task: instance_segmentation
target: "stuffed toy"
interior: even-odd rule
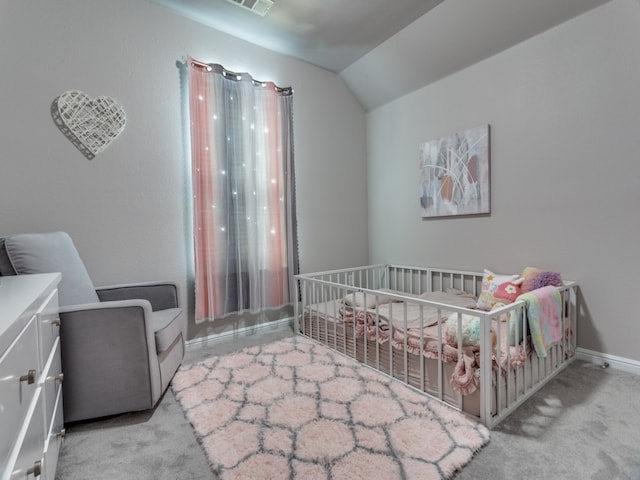
[[[521,286],[523,294],[546,286],[560,286],[563,284],[560,273],[545,270],[533,267],[526,267],[522,273],[523,281]]]
[[[480,339],[480,318],[462,313],[461,323],[462,343],[462,347],[478,347]],[[445,340],[447,344],[456,348],[458,347],[458,314],[452,313],[448,318],[446,323]],[[492,341],[492,347],[495,347],[496,343],[496,335],[494,329],[491,329]]]

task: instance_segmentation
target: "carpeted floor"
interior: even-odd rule
[[[173,389],[214,469],[221,478],[238,480],[249,479],[350,480],[380,478],[388,479],[429,480],[447,479],[469,462],[473,455],[489,441],[489,432],[486,427],[460,413],[307,338],[296,336],[221,356],[213,356],[201,362],[182,367],[173,379]]]
[[[460,480],[485,479],[492,480],[554,478],[566,480],[640,480],[640,376],[579,362],[575,362],[490,433],[491,440],[455,478]],[[205,455],[171,390],[169,390],[154,411],[122,415],[107,419],[69,425],[58,465],[56,480],[114,479],[131,480],[213,480],[217,478],[212,472]],[[289,329],[229,338],[205,347],[190,349],[185,360],[186,364],[202,360],[213,354],[220,355],[254,345],[262,344],[293,335]]]

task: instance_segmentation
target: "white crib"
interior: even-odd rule
[[[566,281],[557,288],[562,300],[561,330],[563,338],[548,348],[546,357],[540,357],[530,343],[531,333],[524,302],[518,301],[488,312],[442,301],[451,292],[458,296],[463,292],[477,297],[481,291],[483,273],[421,267],[386,265],[374,265],[362,267],[298,275],[299,297],[295,307],[296,332],[311,338],[479,419],[487,427],[492,428],[505,418],[545,384],[573,361],[576,344],[578,283]],[[465,319],[479,318],[480,331],[477,340],[469,344],[463,334]],[[449,335],[452,325],[446,322],[457,322],[457,334],[453,338]]]

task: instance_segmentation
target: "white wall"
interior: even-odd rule
[[[565,278],[580,281],[583,299],[578,339],[580,347],[640,361],[640,324],[635,317],[637,286],[640,190],[640,56],[640,6],[634,0],[616,0],[480,63],[368,113],[370,261],[390,262],[515,273],[530,265],[560,271]],[[486,123],[491,124],[492,212],[489,217],[458,218],[421,220],[418,195],[418,148],[421,143],[462,129]]]
[[[2,65],[0,96],[0,234],[61,230],[70,232],[96,285],[171,278],[182,286],[183,303],[192,298],[187,170],[182,133],[179,72],[176,62],[189,54],[203,61],[221,63],[230,69],[251,72],[256,78],[294,87],[295,140],[301,269],[309,271],[367,263],[366,231],[366,124],[363,110],[339,77],[326,71],[242,41],[180,17],[155,4],[141,0],[0,0],[0,58]],[[109,95],[122,103],[128,116],[125,131],[106,151],[89,162],[56,128],[49,113],[52,101],[65,90],[81,90],[92,96]],[[198,333],[192,324],[190,336],[206,334],[207,324]]]

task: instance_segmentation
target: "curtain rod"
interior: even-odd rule
[[[292,87],[280,87],[271,82],[265,82],[254,79],[248,72],[240,73],[231,71],[218,64],[209,64],[198,61],[190,57],[190,62],[192,66],[204,68],[209,72],[216,70],[227,78],[236,81],[241,81],[244,75],[248,76],[254,86],[259,86],[266,87],[270,84],[272,85],[276,92],[288,95],[294,94]]]

